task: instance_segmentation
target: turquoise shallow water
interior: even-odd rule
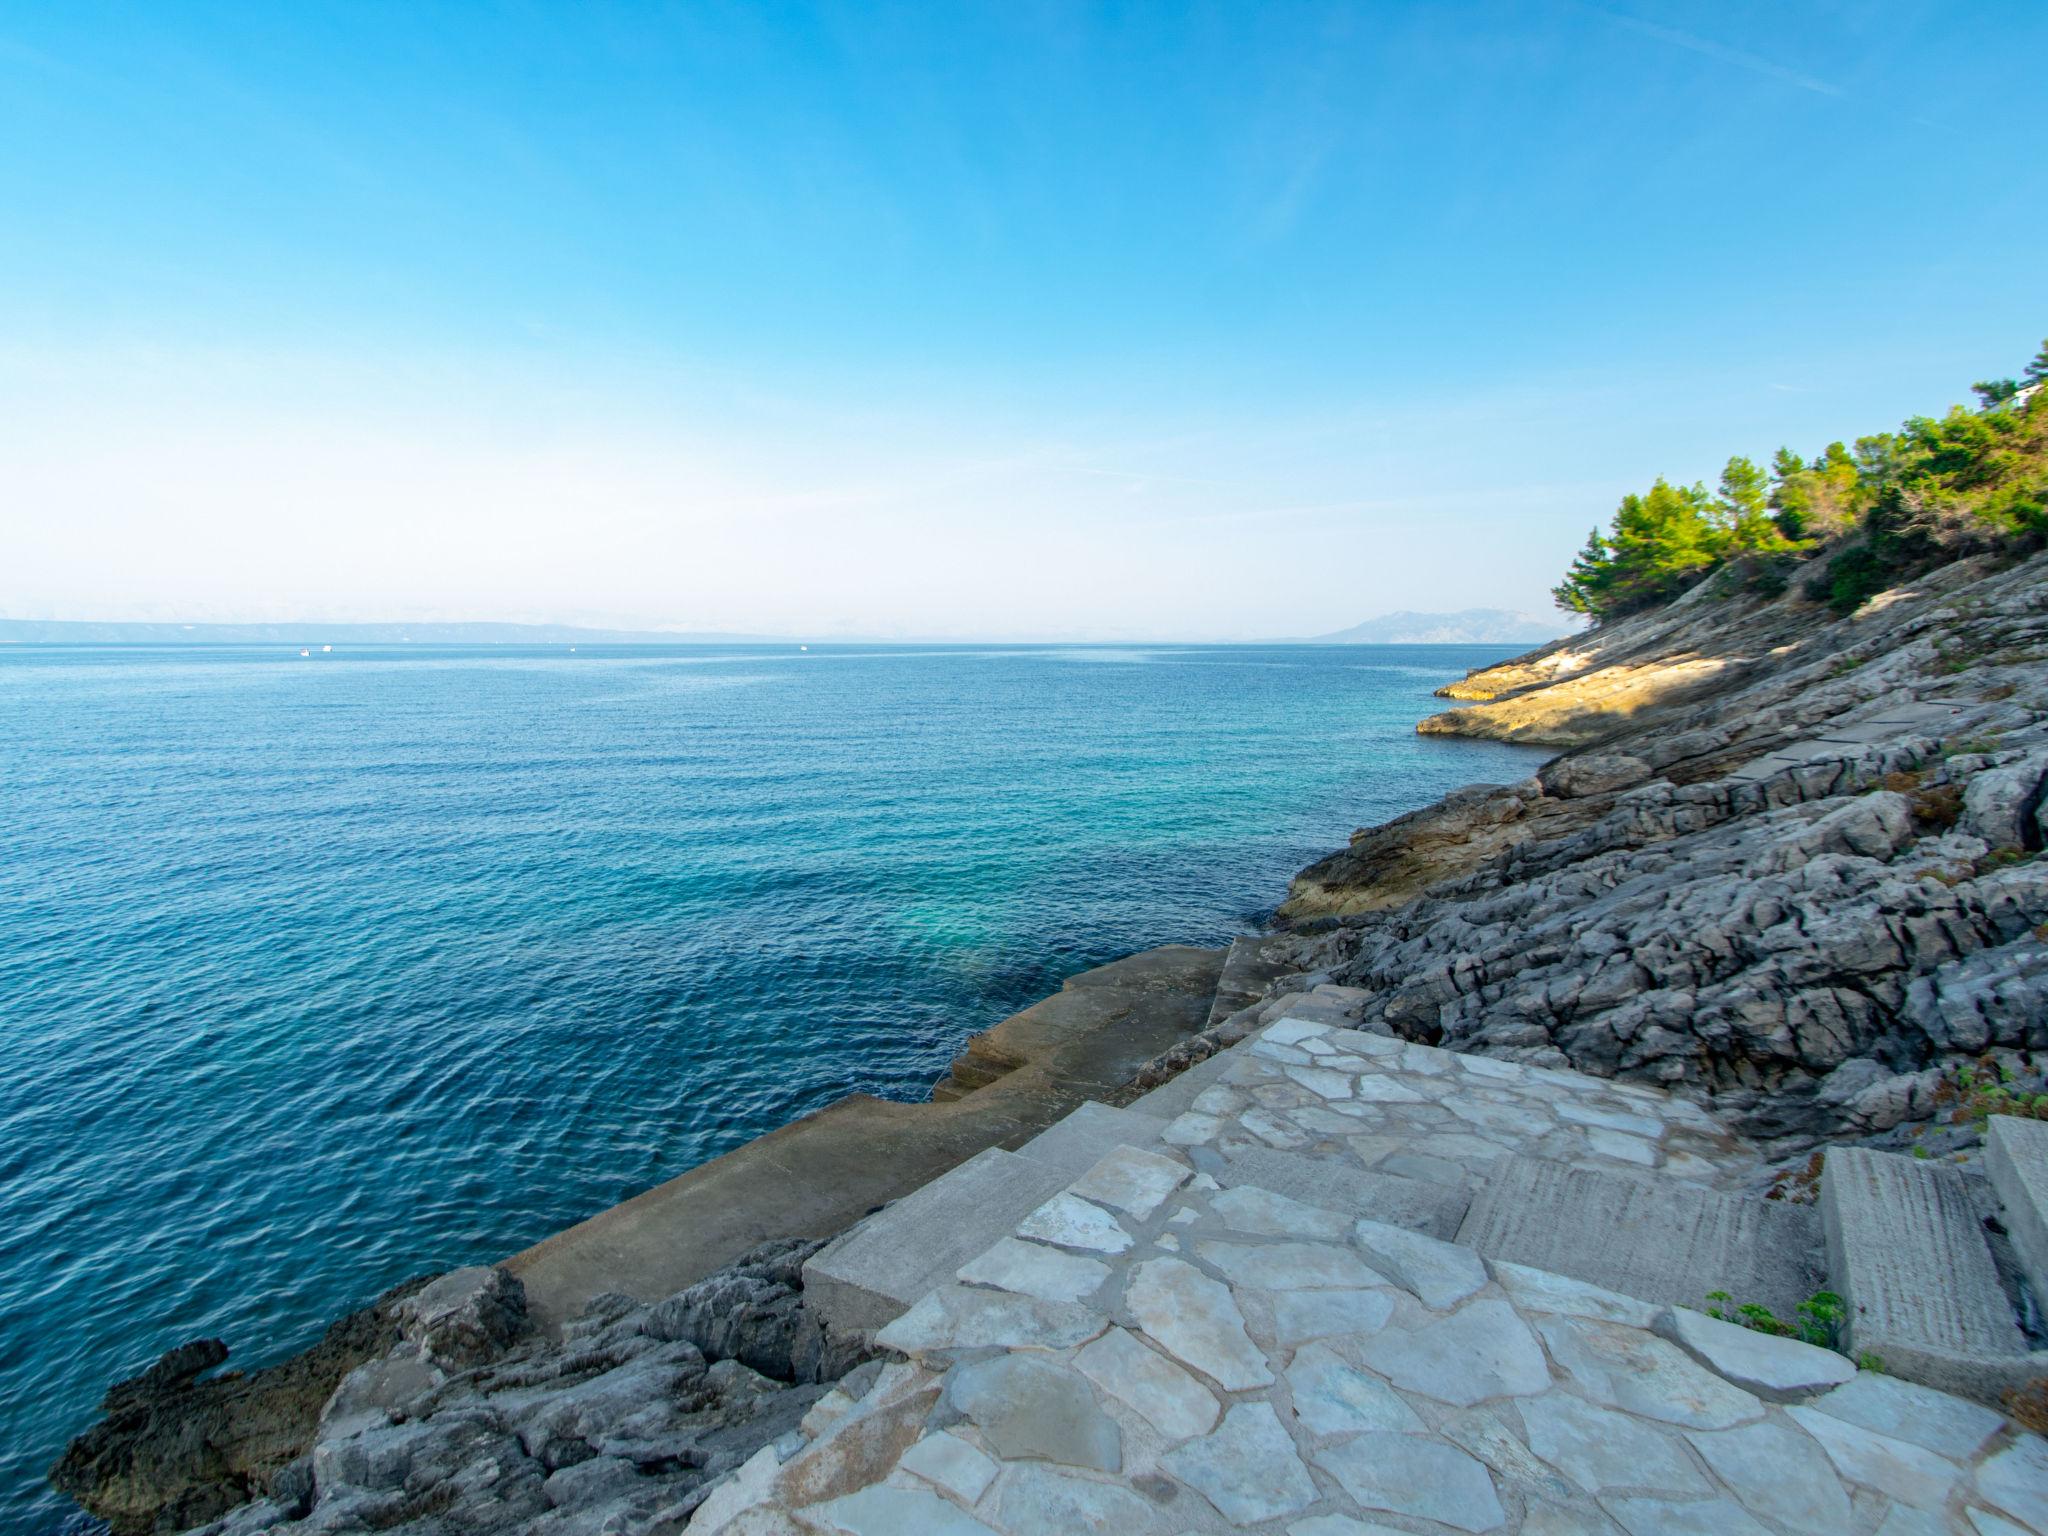
[[[407,1275],[500,1256],[853,1089],[919,1099],[967,1036],[1053,989],[1072,971],[1163,941],[1221,942],[1270,911],[1294,871],[1350,833],[1473,780],[1523,777],[1539,753],[1413,735],[1435,685],[1511,647],[956,649],[365,648],[322,654],[314,647],[0,650],[0,1525],[51,1528],[60,1516],[40,1477],[110,1382],[191,1336],[222,1335],[249,1366],[307,1343],[332,1318]]]

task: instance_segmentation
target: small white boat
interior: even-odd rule
[[[325,644],[322,648],[323,653],[331,653],[333,648],[331,644]]]
[[[302,648],[298,654],[303,658],[310,657],[310,650],[306,648]]]

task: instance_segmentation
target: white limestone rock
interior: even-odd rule
[[[1005,1237],[957,1271],[957,1278],[963,1283],[987,1286],[1051,1302],[1079,1302],[1095,1293],[1109,1276],[1109,1267],[1095,1260],[1059,1252],[1043,1245]]]
[[[1113,1215],[1096,1205],[1063,1191],[1032,1212],[1017,1229],[1020,1236],[1064,1248],[1109,1255],[1127,1252],[1134,1240]]]
[[[1312,1454],[1314,1463],[1334,1477],[1352,1499],[1365,1508],[1436,1521],[1465,1532],[1486,1532],[1503,1524],[1507,1518],[1487,1469],[1476,1459],[1451,1446],[1424,1437],[1369,1432]]]
[[[1201,1494],[1235,1525],[1246,1525],[1299,1512],[1315,1502],[1317,1491],[1292,1442],[1269,1403],[1257,1400],[1231,1407],[1218,1427],[1202,1439],[1190,1441],[1163,1458],[1172,1475]]]
[[[1793,1339],[1769,1335],[1684,1308],[1670,1308],[1659,1317],[1657,1330],[1684,1348],[1693,1357],[1733,1383],[1771,1401],[1794,1401],[1845,1382],[1857,1374],[1854,1364],[1838,1353]]]
[[[1228,1288],[1179,1258],[1160,1258],[1137,1265],[1126,1287],[1125,1302],[1141,1329],[1177,1359],[1214,1380],[1226,1391],[1243,1391],[1270,1385],[1275,1379],[1263,1355],[1246,1333],[1242,1316]]]
[[[1467,1406],[1498,1396],[1527,1396],[1548,1390],[1551,1382],[1543,1352],[1531,1330],[1504,1300],[1473,1300],[1452,1315],[1412,1330],[1386,1329],[1358,1345],[1363,1363],[1401,1387],[1456,1406]]]
[[[1410,1433],[1426,1433],[1426,1426],[1402,1398],[1382,1382],[1354,1368],[1326,1345],[1316,1343],[1298,1351],[1285,1373],[1296,1416],[1304,1426],[1317,1435],[1343,1435],[1371,1430]]]
[[[1142,1221],[1150,1217],[1163,1201],[1191,1176],[1192,1169],[1168,1157],[1130,1147],[1117,1147],[1105,1156],[1069,1188],[1073,1193],[1129,1214]]]
[[[1644,1417],[1689,1428],[1728,1428],[1763,1417],[1764,1405],[1755,1397],[1706,1370],[1672,1344],[1636,1329],[1579,1318],[1539,1318],[1536,1325],[1556,1362],[1594,1401]]]
[[[1074,1364],[1104,1393],[1120,1402],[1152,1426],[1168,1444],[1209,1432],[1222,1413],[1215,1397],[1190,1374],[1122,1328],[1113,1328],[1081,1350]]]
[[[1592,1404],[1562,1392],[1552,1392],[1520,1404],[1532,1451],[1587,1492],[1597,1495],[1611,1488],[1653,1489],[1673,1494],[1706,1493],[1709,1487],[1679,1445],[1636,1417]]]
[[[1197,1243],[1196,1251],[1203,1261],[1220,1270],[1234,1285],[1273,1291],[1324,1289],[1358,1289],[1384,1283],[1386,1278],[1367,1266],[1347,1247],[1308,1242],[1282,1242],[1254,1245],[1210,1240]]]
[[[1487,1282],[1487,1272],[1478,1255],[1471,1250],[1403,1228],[1363,1219],[1354,1226],[1354,1242],[1369,1260],[1434,1311],[1446,1310],[1481,1289]]]

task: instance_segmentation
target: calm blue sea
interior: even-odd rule
[[[0,649],[0,1526],[54,1526],[40,1475],[112,1380],[195,1335],[224,1335],[242,1366],[287,1354],[384,1287],[417,1272],[499,1257],[851,1090],[920,1099],[968,1035],[1048,992],[1072,971],[1163,941],[1220,943],[1268,913],[1296,869],[1371,824],[1473,780],[1523,777],[1537,753],[1413,735],[1435,685],[1512,647],[1260,648],[320,648]]]

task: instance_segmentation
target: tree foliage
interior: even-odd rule
[[[1809,461],[1781,447],[1767,471],[1740,455],[1726,462],[1716,491],[1657,480],[1647,492],[1625,495],[1606,530],[1595,528],[1553,594],[1561,608],[1602,620],[1669,601],[1718,568],[1733,567],[1765,590],[1783,590],[1794,561],[1826,555],[1825,567],[1806,589],[1845,611],[1903,575],[1989,544],[2048,541],[2048,387],[2048,341],[2017,380],[1979,381],[1977,411],[1955,406],[1946,416],[1911,418],[1896,432],[1832,444]]]

